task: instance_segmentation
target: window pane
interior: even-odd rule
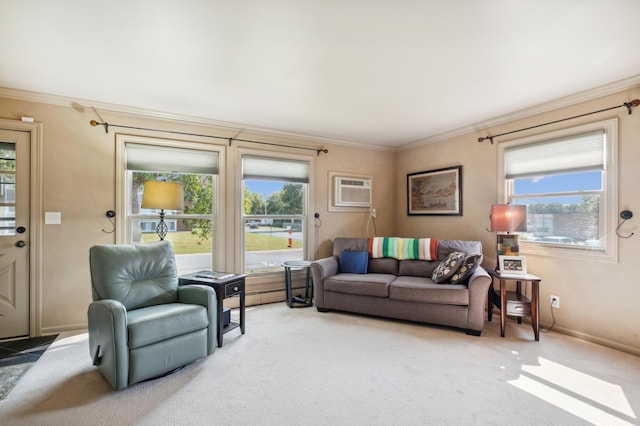
[[[244,182],[245,188],[245,214],[250,215],[299,215],[303,213],[304,209],[304,184],[297,184],[284,182],[264,181],[248,180]]]
[[[0,171],[0,203],[15,203],[15,174],[5,174]]]
[[[289,219],[265,217],[258,219],[245,219],[245,272],[250,273],[282,271],[281,263],[288,260],[304,260],[303,253],[303,223],[301,218]]]
[[[179,274],[185,274],[202,270],[212,270],[213,230],[210,220],[200,219],[165,219],[169,231],[164,239],[172,242]],[[159,219],[133,219],[131,223],[132,229],[131,235],[135,235],[136,230],[142,230],[139,234],[140,239],[134,243],[146,243],[160,240],[155,230]]]
[[[601,238],[599,230],[600,210],[600,195],[586,195],[582,196],[560,197],[544,197],[516,198],[513,203],[527,205],[527,233],[521,236],[521,241],[525,242],[530,241],[545,243],[597,247],[601,247]]]
[[[305,199],[306,184],[290,183],[282,181],[278,182],[267,180],[246,180],[244,184],[244,214],[245,273],[275,272],[282,270],[281,263],[288,260],[304,260],[304,219],[302,215],[305,210]]]
[[[0,203],[6,204],[0,207],[0,235],[5,236],[11,236],[15,235],[15,216],[16,174],[16,154],[15,143],[7,142],[0,142]]]
[[[514,195],[537,194],[545,194],[561,192],[569,192],[591,190],[602,190],[602,171],[592,171],[590,172],[544,176],[528,178],[522,178],[514,179]]]
[[[16,226],[15,221],[15,206],[0,206],[0,235],[6,236],[10,236],[15,235],[15,230]]]
[[[190,174],[180,173],[140,172],[131,172],[130,189],[131,198],[130,205],[130,214],[143,214],[156,213],[156,210],[150,209],[141,209],[141,205],[144,183],[149,180],[158,181],[162,180],[168,182],[179,183],[183,185],[184,195],[184,214],[211,214],[213,210],[213,175]],[[178,212],[168,210],[164,212],[168,214],[174,214]]]
[[[165,239],[172,242],[176,258],[176,264],[180,275],[205,270],[213,270],[213,252],[215,237],[215,231],[213,227],[214,198],[217,176],[201,174],[148,172],[130,171],[127,173],[130,198],[128,205],[130,220],[129,236],[132,243],[145,243],[160,240],[156,232],[159,221],[159,210],[153,209],[142,209],[141,205],[144,183],[149,180],[163,180],[169,182],[179,183],[183,186],[184,198],[184,211],[165,210],[165,220],[168,230]]]
[[[7,142],[0,142],[0,171],[16,171],[16,154],[15,143]]]

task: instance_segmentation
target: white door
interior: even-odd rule
[[[0,129],[0,339],[29,335],[29,243],[30,155],[30,132],[25,132]]]

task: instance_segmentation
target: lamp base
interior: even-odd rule
[[[515,234],[497,234],[497,255],[518,256],[519,254],[519,235]]]
[[[168,231],[168,228],[164,220],[164,215],[165,217],[164,211],[165,210],[161,209],[160,216],[160,221],[157,226],[156,231],[161,241],[164,240],[165,237]]]
[[[498,271],[500,270],[499,265],[499,256],[519,256],[519,234],[497,234],[497,252],[496,265],[495,270]]]

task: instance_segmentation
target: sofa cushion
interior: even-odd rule
[[[456,240],[440,240],[438,246],[438,255],[437,260],[441,260],[445,259],[448,255],[456,251],[462,252],[468,255],[478,253],[482,253],[482,244],[480,241]]]
[[[391,274],[398,275],[399,273],[399,260],[392,258],[369,258],[368,267],[368,272],[371,273]]]
[[[185,334],[202,329],[206,329],[209,325],[206,308],[200,305],[176,303],[157,305],[128,311],[127,316],[128,344],[130,349],[137,348]]]
[[[391,284],[389,288],[389,298],[397,300],[425,303],[445,304],[454,305],[469,305],[469,291],[467,286],[462,284],[435,284],[431,279],[427,278],[401,276],[396,278]]]
[[[368,251],[343,251],[340,256],[339,265],[339,272],[344,273],[367,274],[368,258]]]
[[[451,276],[450,282],[453,284],[458,284],[465,283],[477,268],[479,266],[482,259],[482,254],[472,254],[465,257],[457,271]]]
[[[461,265],[466,255],[462,252],[453,252],[446,257],[435,269],[431,277],[431,278],[436,284],[447,282],[451,277],[458,269]]]
[[[346,250],[353,251],[368,251],[368,238],[339,237],[334,239],[333,247],[332,251],[332,255],[339,257],[342,252]]]
[[[372,273],[362,274],[357,274],[341,273],[324,279],[324,290],[343,293],[381,297],[388,297],[389,293],[388,286],[396,277],[390,274],[376,274]]]
[[[399,262],[399,270],[398,275],[405,276],[427,277],[431,277],[435,269],[441,262],[435,261],[413,260],[403,260]]]

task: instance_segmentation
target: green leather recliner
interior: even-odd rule
[[[94,363],[114,389],[119,390],[139,382],[159,376],[213,353],[216,348],[217,315],[215,290],[211,287],[200,285],[179,286],[173,249],[169,241],[161,241],[152,243],[129,245],[99,245],[90,248],[90,264],[93,301],[88,308],[89,347]]]

